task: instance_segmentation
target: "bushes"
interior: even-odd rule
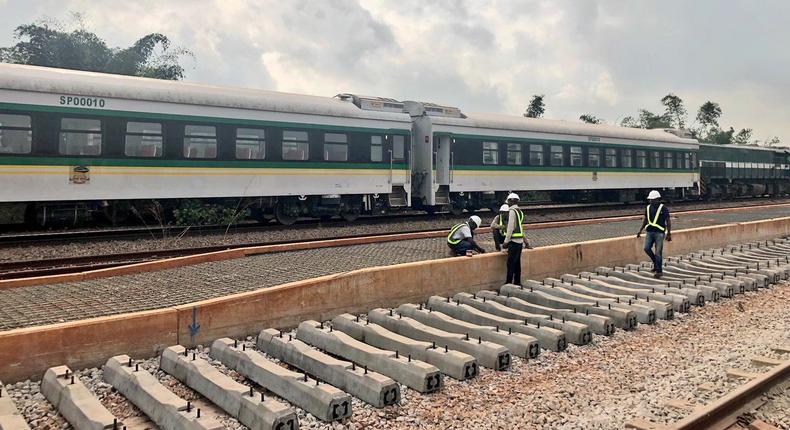
[[[177,208],[173,210],[173,218],[176,224],[184,226],[199,225],[228,225],[233,224],[245,218],[249,215],[247,207],[238,209],[218,204],[205,204],[195,200],[185,200]]]

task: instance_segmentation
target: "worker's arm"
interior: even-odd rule
[[[496,221],[500,218],[499,216],[495,216],[490,226],[492,230],[497,230],[501,228],[502,226]]]
[[[648,222],[647,217],[647,215],[645,215],[643,219],[643,222],[636,236],[638,238],[642,237],[641,236],[641,234]]]
[[[469,238],[468,240],[477,252],[482,254],[486,252],[483,248],[479,246],[473,238]]]

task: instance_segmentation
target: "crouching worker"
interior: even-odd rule
[[[491,224],[491,228],[496,250],[500,251],[502,247],[502,244],[505,238],[508,221],[508,216],[510,208],[507,204],[503,204],[500,208],[499,215],[495,216]]]
[[[453,226],[447,237],[447,242],[449,247],[456,256],[467,255],[471,255],[472,251],[485,254],[485,250],[478,245],[474,240],[474,230],[480,226],[482,221],[477,215],[472,215],[467,222],[461,223]]]

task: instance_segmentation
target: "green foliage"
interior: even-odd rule
[[[185,200],[179,205],[181,206],[173,211],[174,220],[177,225],[186,226],[213,225],[228,225],[233,224],[245,218],[249,215],[249,210],[245,208],[240,211],[229,207],[217,204],[205,204],[196,200]]]
[[[684,106],[681,98],[672,93],[669,93],[661,99],[661,103],[665,106],[665,114],[661,117],[669,119],[672,128],[683,129],[686,122],[686,116],[687,112]]]
[[[766,141],[766,146],[773,147],[774,147],[778,146],[781,142],[781,140],[776,136],[775,136]]]
[[[625,117],[621,122],[621,126],[625,127],[646,129],[659,128],[671,128],[670,118],[665,115],[657,115],[645,109],[640,109],[638,119],[631,116]]]
[[[740,130],[733,138],[732,142],[736,144],[742,145],[746,145],[750,142],[753,132],[752,128],[746,128]]]
[[[534,118],[538,118],[542,117],[545,112],[545,106],[544,99],[545,95],[534,95],[532,98],[526,111],[524,114],[525,117]]]
[[[178,80],[184,78],[184,69],[180,63],[181,56],[193,56],[191,52],[182,48],[172,47],[167,36],[157,33],[146,35],[127,48],[110,48],[102,38],[86,29],[77,14],[77,26],[68,30],[58,23],[40,22],[18,26],[14,31],[15,45],[0,49],[0,61],[11,63],[110,73],[173,80]]]
[[[590,124],[601,124],[603,121],[603,119],[597,117],[591,114],[582,114],[579,118],[582,122]]]
[[[729,144],[733,143],[733,138],[735,131],[731,126],[727,131],[716,128],[711,129],[709,132],[702,140],[704,142],[722,145]]]

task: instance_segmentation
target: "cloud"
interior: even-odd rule
[[[732,0],[723,8],[717,0],[647,2],[503,0],[379,0],[275,1],[205,0],[165,2],[150,0],[123,3],[74,0],[31,2],[21,0],[0,0],[0,42],[7,47],[13,28],[45,14],[57,18],[68,17],[69,11],[84,11],[92,28],[114,46],[126,46],[146,33],[161,32],[195,53],[196,63],[187,62],[187,78],[193,81],[331,96],[344,91],[455,105],[467,111],[492,111],[520,115],[533,94],[546,94],[547,116],[575,121],[581,113],[590,113],[613,122],[642,108],[661,112],[660,98],[671,91],[684,98],[691,117],[705,100],[719,101],[724,111],[723,126],[755,127],[755,137],[774,133],[789,142],[790,85],[785,74],[790,68],[790,51],[783,46],[790,34],[785,18],[790,14],[790,1],[761,1],[758,8],[748,0]]]

